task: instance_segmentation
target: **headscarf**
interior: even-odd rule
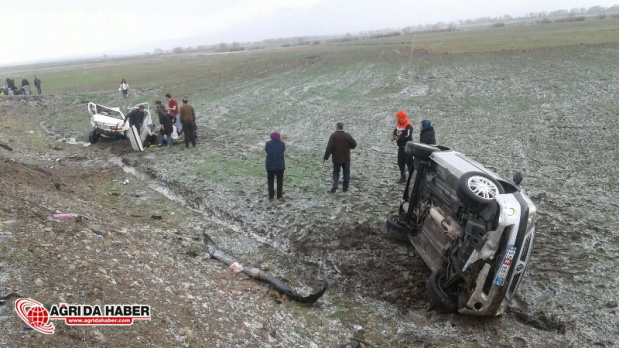
[[[431,126],[431,121],[429,120],[422,120],[421,123],[422,127],[422,131],[428,131]]]
[[[273,140],[280,140],[281,138],[281,136],[279,132],[275,131],[270,134],[270,138]]]
[[[407,126],[411,126],[412,128],[412,125],[408,119],[406,113],[403,111],[401,110],[396,113],[396,117],[398,121],[396,125],[396,128],[402,130],[406,128]]]

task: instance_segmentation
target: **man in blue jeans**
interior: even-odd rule
[[[336,125],[336,130],[331,135],[328,142],[323,159],[323,165],[331,156],[333,165],[333,183],[330,192],[336,193],[339,181],[340,169],[341,168],[343,172],[343,184],[342,189],[344,193],[348,191],[350,175],[350,150],[356,148],[357,144],[353,137],[349,134],[343,131],[343,123],[339,121]]]

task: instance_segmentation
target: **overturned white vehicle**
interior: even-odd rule
[[[506,180],[482,165],[460,153],[441,146],[434,146],[410,142],[406,146],[406,153],[414,157],[414,170],[407,183],[399,209],[399,214],[387,219],[387,227],[406,233],[418,253],[433,272],[427,282],[428,294],[433,302],[443,310],[483,316],[502,315],[514,297],[529,262],[535,232],[536,206],[519,188],[523,174],[516,173],[512,182]]]
[[[129,138],[131,142],[132,148],[136,151],[143,151],[145,147],[148,147],[148,140],[153,133],[154,128],[148,103],[141,103],[127,110],[122,110],[118,107],[109,107],[95,103],[89,102],[87,107],[90,115],[90,121],[92,129],[89,135],[89,143],[96,143],[101,137],[118,138]],[[128,116],[131,112],[140,108],[142,105],[144,109],[144,114],[139,125],[139,129],[135,126],[131,126],[128,120]]]

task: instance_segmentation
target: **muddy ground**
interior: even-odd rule
[[[0,296],[12,292],[46,303],[144,303],[153,306],[153,320],[128,327],[70,327],[59,322],[55,336],[45,336],[27,329],[8,305],[0,306],[0,346],[63,346],[346,347],[365,342],[377,347],[441,346],[496,347],[615,346],[617,333],[617,274],[619,202],[617,196],[617,96],[619,72],[605,63],[617,53],[618,47],[599,45],[521,52],[415,58],[415,64],[394,69],[370,63],[334,68],[344,55],[294,60],[268,73],[250,66],[238,76],[252,80],[244,86],[232,78],[228,86],[189,92],[199,115],[199,147],[187,150],[178,144],[168,150],[152,148],[142,153],[132,152],[128,141],[105,141],[85,147],[86,134],[63,122],[61,114],[86,114],[83,97],[54,96],[0,99],[0,147],[2,179],[0,209]],[[405,107],[415,121],[432,118],[440,143],[463,151],[509,178],[514,169],[524,170],[526,190],[538,206],[539,214],[531,267],[517,298],[502,318],[477,318],[436,312],[425,293],[425,280],[430,272],[403,237],[384,230],[384,218],[397,209],[402,187],[396,184],[395,151],[388,139],[396,109]],[[269,261],[272,272],[306,295],[328,281],[330,288],[317,304],[308,307],[289,301],[267,286],[227,270],[224,265],[207,257],[201,238],[203,232],[244,263],[255,266]],[[335,122],[341,120],[361,145],[353,154],[351,192],[328,194],[330,166],[319,164],[324,145]],[[262,148],[269,132],[278,128],[288,146],[284,201],[269,202],[266,198]],[[56,221],[50,216],[67,211],[88,217],[82,222]],[[378,51],[381,60],[412,61],[396,54],[404,49]],[[115,95],[95,96],[113,102]],[[239,121],[244,127],[229,127]]]

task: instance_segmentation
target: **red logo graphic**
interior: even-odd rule
[[[55,329],[54,325],[49,321],[54,320],[64,320],[66,325],[111,326],[125,326],[132,325],[135,320],[151,320],[151,308],[149,305],[137,304],[117,304],[105,305],[71,304],[61,303],[58,305],[51,305],[48,310],[40,303],[34,300],[27,298],[22,298],[15,301],[15,310],[24,322],[34,329],[45,334],[53,334]]]
[[[49,313],[42,304],[31,299],[18,299],[15,303],[15,309],[21,319],[33,329],[45,334],[53,334],[55,329],[54,325],[49,322]]]

